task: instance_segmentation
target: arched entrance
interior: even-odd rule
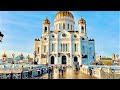
[[[66,56],[62,56],[62,64],[66,64]]]
[[[51,59],[51,64],[54,64],[54,56],[52,56]]]
[[[78,59],[75,55],[74,60],[74,62],[78,62]]]

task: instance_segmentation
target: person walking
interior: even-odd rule
[[[48,67],[48,77],[50,80],[51,72],[51,67]]]
[[[64,70],[63,65],[61,68],[62,75],[63,77]]]
[[[42,76],[41,75],[40,72],[40,68],[38,71],[38,77]]]
[[[23,77],[23,65],[20,69],[21,75],[21,80]]]
[[[52,65],[51,70],[51,77],[53,77],[53,75],[54,69]]]

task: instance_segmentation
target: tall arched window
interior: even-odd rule
[[[85,46],[82,46],[83,52],[84,54],[85,52]]]
[[[69,23],[68,25],[68,30],[69,28]]]
[[[60,28],[61,24],[59,22],[59,29],[62,29]]]
[[[90,53],[92,53],[92,48],[90,46],[89,50],[90,48]]]
[[[67,43],[66,45],[66,52],[67,50]]]
[[[61,45],[61,52],[62,50],[62,43]]]
[[[44,30],[45,30],[46,33],[47,31],[47,27],[46,26]]]
[[[38,54],[39,52],[39,46],[38,48]]]
[[[76,43],[75,45],[75,52],[76,50]]]
[[[46,46],[44,46],[44,52],[46,52]]]
[[[65,23],[63,23],[63,29],[65,29]]]
[[[84,33],[84,28],[85,27],[81,26],[81,33]]]
[[[53,43],[52,45],[52,52],[53,50]]]
[[[65,51],[65,44],[63,44],[63,51]]]

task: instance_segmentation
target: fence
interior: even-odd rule
[[[98,67],[92,66],[94,67],[90,66],[93,68],[92,71],[92,76],[93,76],[99,79],[120,79],[120,68],[118,65],[117,67],[113,66],[110,67],[106,66],[101,66],[103,68],[100,68],[100,66],[96,66]],[[83,66],[82,68],[81,66],[81,70],[80,68],[81,72],[82,72],[89,75],[89,69],[90,65],[89,67],[87,66]]]

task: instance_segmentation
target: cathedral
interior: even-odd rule
[[[35,60],[39,63],[38,64],[58,65],[68,65],[72,66],[74,62],[79,62],[80,65],[87,64],[85,65],[90,65],[91,63],[95,61],[95,43],[94,39],[90,39],[87,37],[86,22],[82,17],[77,21],[78,27],[76,31],[74,27],[75,24],[74,17],[72,13],[68,11],[60,11],[55,15],[54,22],[54,30],[51,30],[50,26],[50,22],[48,18],[47,18],[43,21],[42,30],[42,34],[41,38],[35,39],[34,44],[34,50],[36,54],[35,56]]]

